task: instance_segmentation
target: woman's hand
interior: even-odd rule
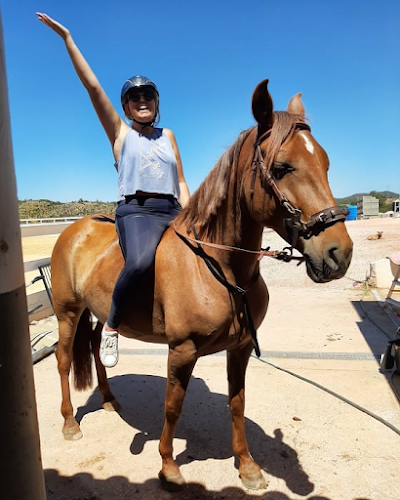
[[[43,13],[36,13],[37,16],[39,20],[52,29],[60,36],[65,40],[70,34],[69,30],[65,27],[47,15]]]

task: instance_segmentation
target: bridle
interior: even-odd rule
[[[260,135],[258,135],[254,144],[254,154],[251,167],[252,177],[250,192],[250,201],[252,210],[256,177],[258,171],[260,174],[260,179],[264,179],[271,188],[278,199],[279,203],[287,210],[289,217],[284,219],[284,224],[288,230],[289,242],[292,247],[296,246],[299,236],[308,239],[318,234],[328,227],[338,222],[345,221],[349,212],[344,207],[336,206],[326,208],[316,213],[311,216],[309,222],[305,222],[301,220],[302,211],[289,201],[279,188],[276,183],[271,172],[271,168],[273,161],[268,165],[265,164],[260,145],[266,139],[271,136],[272,128]],[[294,127],[294,130],[303,130],[312,131],[305,122],[297,122]],[[283,145],[287,137],[282,142]]]
[[[283,222],[287,229],[289,239],[290,247],[286,247],[280,251],[277,250],[271,251],[269,249],[251,250],[220,244],[202,241],[198,237],[196,229],[192,228],[195,238],[180,234],[174,224],[174,229],[177,235],[183,239],[199,245],[203,245],[222,250],[254,254],[258,254],[258,260],[265,256],[271,257],[288,262],[295,260],[304,261],[304,257],[293,256],[293,250],[297,243],[299,236],[308,239],[317,235],[328,227],[338,222],[344,222],[349,212],[345,208],[338,206],[333,206],[322,210],[316,213],[311,216],[309,222],[305,222],[301,220],[302,211],[289,201],[277,185],[271,171],[273,159],[267,167],[261,149],[261,143],[271,135],[273,129],[270,129],[265,132],[257,135],[254,145],[254,153],[251,165],[252,177],[250,191],[250,210],[253,211],[253,202],[257,172],[260,172],[260,179],[266,181],[273,191],[281,206],[285,208],[289,215]],[[298,130],[303,130],[312,131],[305,122],[296,122],[293,131]],[[288,136],[291,132],[283,139],[282,144],[285,142]]]

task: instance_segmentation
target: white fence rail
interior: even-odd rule
[[[23,237],[38,236],[42,235],[59,234],[69,225],[78,220],[82,217],[65,217],[63,218],[50,218],[28,219],[21,219],[20,222],[21,236]]]
[[[52,224],[62,222],[67,222],[71,223],[83,217],[61,217],[59,218],[38,218],[20,219],[20,224],[23,226],[33,224],[48,224],[48,223]]]

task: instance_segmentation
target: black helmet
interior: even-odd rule
[[[127,103],[128,97],[128,91],[133,88],[146,87],[151,87],[156,93],[158,102],[159,93],[156,84],[145,76],[136,75],[130,78],[125,82],[122,88],[121,93],[121,102],[122,106]]]

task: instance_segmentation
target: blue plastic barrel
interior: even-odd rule
[[[357,218],[357,206],[355,205],[349,205],[348,204],[347,209],[349,212],[347,219],[349,221],[358,219]]]

